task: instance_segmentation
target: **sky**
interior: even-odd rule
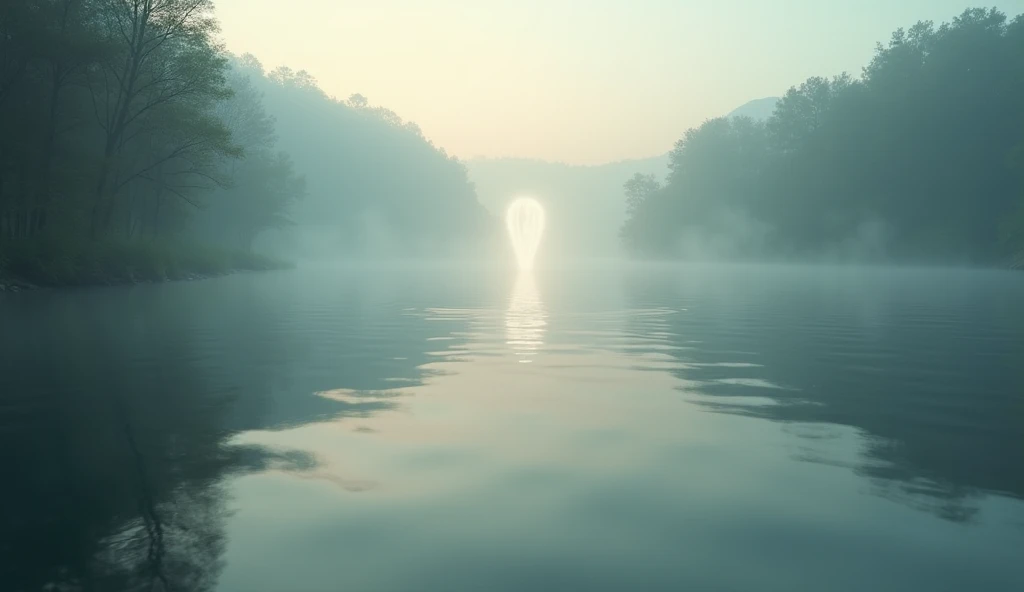
[[[667,153],[686,129],[757,98],[779,95],[812,75],[858,74],[871,58],[876,42],[887,40],[895,29],[923,20],[948,21],[973,3],[967,0],[588,0],[216,0],[222,40],[233,54],[252,53],[269,69],[283,65],[312,74],[327,93],[342,99],[356,92],[416,123],[433,142],[462,159],[485,157],[523,157],[578,164],[595,164]],[[987,0],[983,6],[994,6],[1013,16],[1024,12],[1024,0]]]

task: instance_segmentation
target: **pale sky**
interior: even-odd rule
[[[876,41],[887,41],[892,31],[920,20],[947,21],[973,3],[969,0],[293,0],[215,0],[224,42],[232,53],[253,53],[269,69],[282,65],[309,71],[327,93],[342,98],[358,92],[419,125],[426,136],[459,158],[515,156],[587,164],[664,154],[686,129],[756,98],[776,96],[812,75],[859,74],[872,55]],[[998,7],[1012,17],[1024,11],[1024,0],[986,0],[981,5]]]

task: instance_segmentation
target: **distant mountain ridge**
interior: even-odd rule
[[[663,181],[668,172],[669,153],[648,158],[624,160],[598,165],[577,165],[526,158],[478,158],[465,161],[470,180],[474,184],[479,202],[494,215],[501,216],[507,203],[516,195],[532,195],[544,203],[548,213],[548,230],[543,249],[546,254],[556,257],[601,257],[614,256],[620,253],[619,231],[626,217],[623,184],[636,173],[651,174]],[[748,102],[729,113],[726,117],[743,116],[764,120],[771,114],[779,98],[767,97]]]
[[[779,100],[779,97],[766,97],[759,99],[755,99],[744,104],[730,112],[727,116],[728,118],[743,116],[749,117],[755,120],[765,121],[771,116]]]
[[[547,211],[548,226],[543,251],[549,257],[605,257],[618,255],[620,251],[618,231],[625,217],[625,204],[622,194],[622,184],[635,173],[653,174],[661,178],[667,171],[668,156],[667,154],[645,159],[627,160],[594,166],[565,164],[525,158],[487,158],[470,160],[465,163],[481,204],[495,215],[501,216],[507,203],[516,195],[531,195],[542,201]]]

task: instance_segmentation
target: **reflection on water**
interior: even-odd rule
[[[692,399],[710,410],[783,422],[806,442],[797,445],[799,459],[844,465],[868,478],[872,492],[957,522],[976,519],[979,498],[989,491],[1024,499],[1024,408],[1017,393],[1024,393],[1024,318],[1011,301],[1022,294],[1021,279],[1011,274],[914,270],[824,271],[812,282],[800,268],[779,268],[770,275],[756,272],[717,277],[715,282],[700,283],[648,277],[630,285],[632,297],[640,302],[662,302],[668,292],[679,302],[703,302],[701,313],[669,316],[661,330],[678,355],[677,376],[689,380],[700,393]],[[841,426],[854,427],[861,435],[857,459],[843,462],[821,452],[823,435]],[[758,293],[758,306],[749,306],[751,292]]]
[[[194,354],[202,349],[187,297],[169,306],[156,291],[96,290],[78,295],[43,293],[4,304],[0,311],[4,332],[0,344],[0,450],[4,450],[4,487],[0,488],[2,588],[6,590],[214,590],[222,568],[227,513],[222,479],[235,472],[260,471],[272,462],[287,463],[305,455],[300,453],[290,459],[250,447],[223,448],[232,409],[244,392],[218,380]],[[261,391],[244,391],[249,406],[260,407]],[[266,375],[253,367],[253,386]]]
[[[506,337],[507,343],[520,358],[520,362],[527,363],[531,361],[530,356],[535,355],[542,346],[546,324],[546,313],[532,272],[526,271],[518,275],[509,303],[505,319]]]
[[[789,590],[1024,590],[1018,555],[1024,535],[1024,277],[990,272],[687,267],[520,276],[510,291],[501,278],[459,273],[292,272],[239,276],[195,283],[18,295],[0,300],[0,446],[4,453],[5,487],[0,488],[0,580],[5,590],[386,590],[660,589]]]

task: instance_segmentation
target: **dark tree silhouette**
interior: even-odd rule
[[[24,275],[43,283],[167,277],[254,264],[249,252],[262,234],[298,226],[302,235],[323,236],[332,251],[381,246],[383,236],[391,249],[402,254],[447,251],[470,246],[490,223],[461,164],[425,139],[416,125],[354,93],[347,103],[327,96],[308,72],[283,67],[266,74],[253,56],[231,57],[214,39],[219,25],[212,15],[213,0],[20,0],[0,6],[0,274]]]
[[[815,76],[787,92],[764,125],[741,118],[713,119],[686,133],[672,154],[667,185],[638,202],[627,185],[632,214],[621,232],[626,245],[638,254],[662,256],[832,256],[1002,265],[1019,258],[1024,245],[1024,176],[1021,155],[1024,144],[1024,15],[1010,21],[999,10],[970,9],[941,27],[927,21],[895,32],[887,45],[880,45],[859,80],[845,74],[829,79]]]

